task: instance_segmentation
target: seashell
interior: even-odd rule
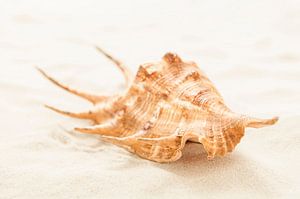
[[[99,51],[118,66],[125,76],[127,88],[124,93],[117,94],[110,96],[94,95],[71,88],[61,83],[48,75],[42,70],[37,68],[45,77],[58,86],[72,93],[89,101],[94,104],[94,108],[90,111],[78,113],[63,111],[50,106],[46,106],[54,111],[71,117],[92,120],[95,125],[88,127],[74,129],[82,133],[97,134],[101,135],[103,140],[122,147],[139,156],[146,159],[158,162],[170,162],[178,160],[182,155],[182,150],[187,141],[197,142],[202,144],[207,153],[207,158],[212,159],[216,156],[223,156],[234,149],[244,135],[246,127],[258,128],[271,125],[277,122],[278,116],[271,119],[260,119],[238,114],[233,112],[226,106],[222,97],[213,84],[194,62],[184,61],[177,55],[172,53],[168,53],[164,55],[161,61],[144,64],[139,67],[137,74],[134,79],[127,67],[121,62],[103,50],[97,47]]]

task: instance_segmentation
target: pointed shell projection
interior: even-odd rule
[[[183,61],[178,55],[171,53],[165,54],[161,61],[144,64],[139,67],[137,74],[134,79],[128,69],[124,64],[101,49],[97,47],[100,52],[116,64],[123,73],[127,83],[127,88],[124,93],[107,96],[89,94],[71,88],[59,82],[48,75],[40,69],[38,69],[45,77],[60,87],[72,93],[88,100],[95,105],[93,109],[87,112],[77,113],[63,111],[47,105],[47,107],[59,113],[72,117],[92,120],[95,125],[83,128],[75,128],[75,130],[84,133],[97,134],[101,135],[103,140],[122,147],[139,156],[146,159],[158,162],[170,162],[178,160],[182,155],[182,150],[187,141],[197,142],[202,144],[208,155],[208,159],[212,159],[216,156],[223,156],[234,149],[244,135],[245,127],[251,127],[258,128],[269,125],[273,125],[278,119],[277,117],[270,119],[259,119],[250,117],[232,112],[224,103],[223,99],[213,84],[197,66],[194,62]]]

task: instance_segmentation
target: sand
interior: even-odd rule
[[[0,122],[0,198],[175,198],[300,198],[300,133],[300,1],[294,1],[210,1],[114,1],[96,1],[88,0],[79,2],[63,0],[43,1],[34,0],[20,1],[0,1]],[[223,158],[207,161],[202,145],[188,144],[180,161],[169,164],[160,164],[141,159],[115,146],[102,142],[98,136],[83,135],[73,131],[73,127],[89,125],[87,121],[76,120],[59,115],[44,108],[44,103],[68,110],[80,111],[90,108],[90,104],[55,87],[40,76],[33,66],[40,66],[57,78],[73,86],[92,92],[111,94],[124,89],[124,81],[119,71],[107,60],[96,52],[93,45],[99,45],[117,56],[130,66],[131,70],[136,72],[140,63],[159,60],[166,51],[177,52],[183,59],[196,61],[216,85],[222,94],[229,107],[238,112],[265,118],[280,115],[280,121],[274,126],[261,129],[247,129],[246,134],[234,152]]]

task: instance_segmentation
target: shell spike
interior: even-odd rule
[[[95,46],[96,50],[102,54],[107,58],[113,62],[121,71],[124,76],[124,77],[126,81],[126,86],[129,87],[134,78],[131,71],[130,70],[130,69],[119,60],[104,50],[98,46]]]
[[[43,70],[41,68],[37,67],[35,67],[44,77],[57,86],[71,93],[87,100],[93,103],[94,104],[99,103],[106,100],[108,98],[107,96],[95,95],[91,94],[81,91],[72,88],[60,82],[49,75]]]
[[[246,125],[246,127],[257,128],[259,128],[275,124],[279,119],[279,117],[274,117],[270,119],[261,119],[249,117],[250,118],[247,118],[245,123]]]
[[[95,120],[95,115],[92,111],[77,113],[66,111],[61,110],[51,106],[45,104],[44,106],[49,109],[55,112],[71,117],[75,118],[86,119]]]

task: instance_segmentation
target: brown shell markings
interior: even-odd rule
[[[75,130],[83,133],[98,134],[102,136],[103,140],[125,148],[131,152],[136,154],[143,158],[158,162],[170,162],[178,160],[182,154],[182,150],[187,141],[202,143],[208,155],[208,159],[212,159],[216,156],[224,156],[227,152],[232,152],[243,136],[246,127],[260,128],[265,126],[272,125],[277,122],[278,116],[271,119],[258,119],[232,112],[224,103],[223,99],[212,83],[198,67],[194,62],[183,61],[178,55],[171,53],[164,54],[163,61],[144,64],[139,67],[136,77],[134,79],[128,69],[124,64],[101,49],[97,47],[98,50],[117,65],[124,75],[127,83],[127,88],[124,93],[107,96],[87,94],[87,93],[73,89],[59,82],[48,75],[40,69],[38,69],[45,77],[58,86],[76,95],[88,100],[94,104],[93,110],[80,113],[75,113],[63,111],[50,106],[45,106],[59,113],[75,118],[88,119],[94,121],[95,125],[83,128],[75,128]]]

